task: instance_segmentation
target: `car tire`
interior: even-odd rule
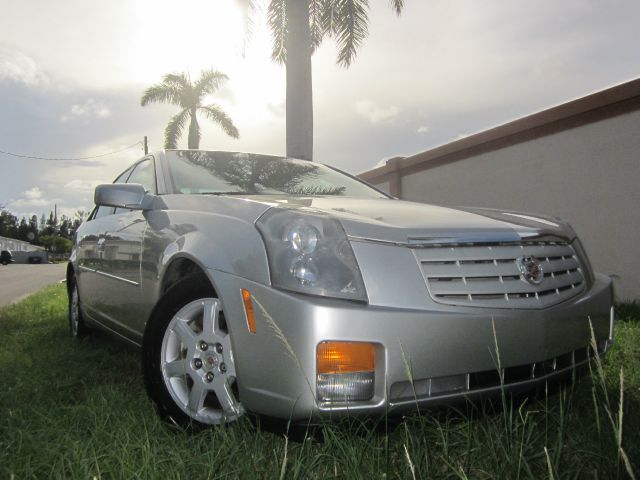
[[[204,276],[197,276],[176,285],[165,294],[155,309],[145,332],[143,343],[143,361],[142,366],[147,392],[155,404],[160,416],[186,428],[197,428],[232,422],[245,413],[239,400],[235,367],[230,334],[225,320],[221,302]]]
[[[72,277],[69,282],[69,289],[68,293],[69,299],[68,316],[70,333],[72,337],[79,339],[83,338],[89,333],[89,329],[87,328],[82,315],[80,307],[80,296],[75,277]]]

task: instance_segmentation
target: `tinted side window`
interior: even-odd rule
[[[133,171],[125,183],[140,183],[145,189],[145,191],[155,194],[156,190],[155,183],[154,165],[152,159],[146,159],[136,165]],[[117,214],[131,211],[130,209],[120,208],[116,208],[115,213]]]
[[[115,179],[113,183],[126,183],[127,179],[131,173],[133,167],[130,167],[124,172]]]
[[[113,207],[103,206],[99,206],[95,212],[92,218],[92,220],[109,215],[113,212]]]
[[[153,169],[153,163],[151,159],[147,159],[138,164],[127,181],[127,183],[137,183],[142,184],[146,191],[155,194],[156,190],[155,183],[155,175]]]

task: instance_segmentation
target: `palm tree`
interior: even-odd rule
[[[171,119],[165,130],[165,148],[177,148],[177,142],[181,135],[187,121],[189,120],[188,149],[199,149],[200,129],[197,118],[197,111],[201,112],[206,117],[220,126],[226,134],[234,138],[239,138],[238,130],[229,116],[220,106],[214,104],[202,105],[203,99],[217,90],[228,77],[222,73],[212,69],[202,71],[199,79],[194,84],[187,73],[180,73],[168,74],[164,76],[161,83],[153,85],[146,90],[141,99],[141,105],[145,106],[152,102],[173,104],[181,108],[180,112]]]
[[[319,46],[324,38],[331,37],[335,39],[338,48],[337,63],[346,68],[350,66],[368,33],[368,20],[369,0],[269,0],[267,8],[267,20],[273,36],[272,59],[286,65],[286,138],[287,156],[312,160],[313,146],[313,123],[311,55]],[[258,11],[261,4],[268,0],[248,0],[247,14]],[[404,6],[404,0],[389,0],[390,5],[396,15],[400,15]]]

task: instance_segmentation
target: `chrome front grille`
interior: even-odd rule
[[[439,244],[414,249],[415,256],[419,262],[431,296],[436,302],[452,305],[463,305],[500,308],[544,308],[571,298],[584,289],[585,281],[581,266],[572,245],[561,242],[522,242],[518,243],[501,243]],[[537,285],[527,282],[521,273],[518,264],[519,259],[535,257],[542,268],[544,279]]]

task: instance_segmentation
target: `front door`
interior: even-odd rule
[[[117,208],[112,216],[113,220],[105,234],[105,240],[103,244],[102,275],[101,283],[104,287],[105,302],[104,311],[117,332],[137,343],[141,342],[146,318],[145,302],[141,300],[142,291],[141,280],[141,268],[142,248],[147,222],[143,211],[121,208]],[[154,158],[147,157],[134,166],[133,171],[125,183],[137,183],[143,185],[147,193],[156,194]]]

